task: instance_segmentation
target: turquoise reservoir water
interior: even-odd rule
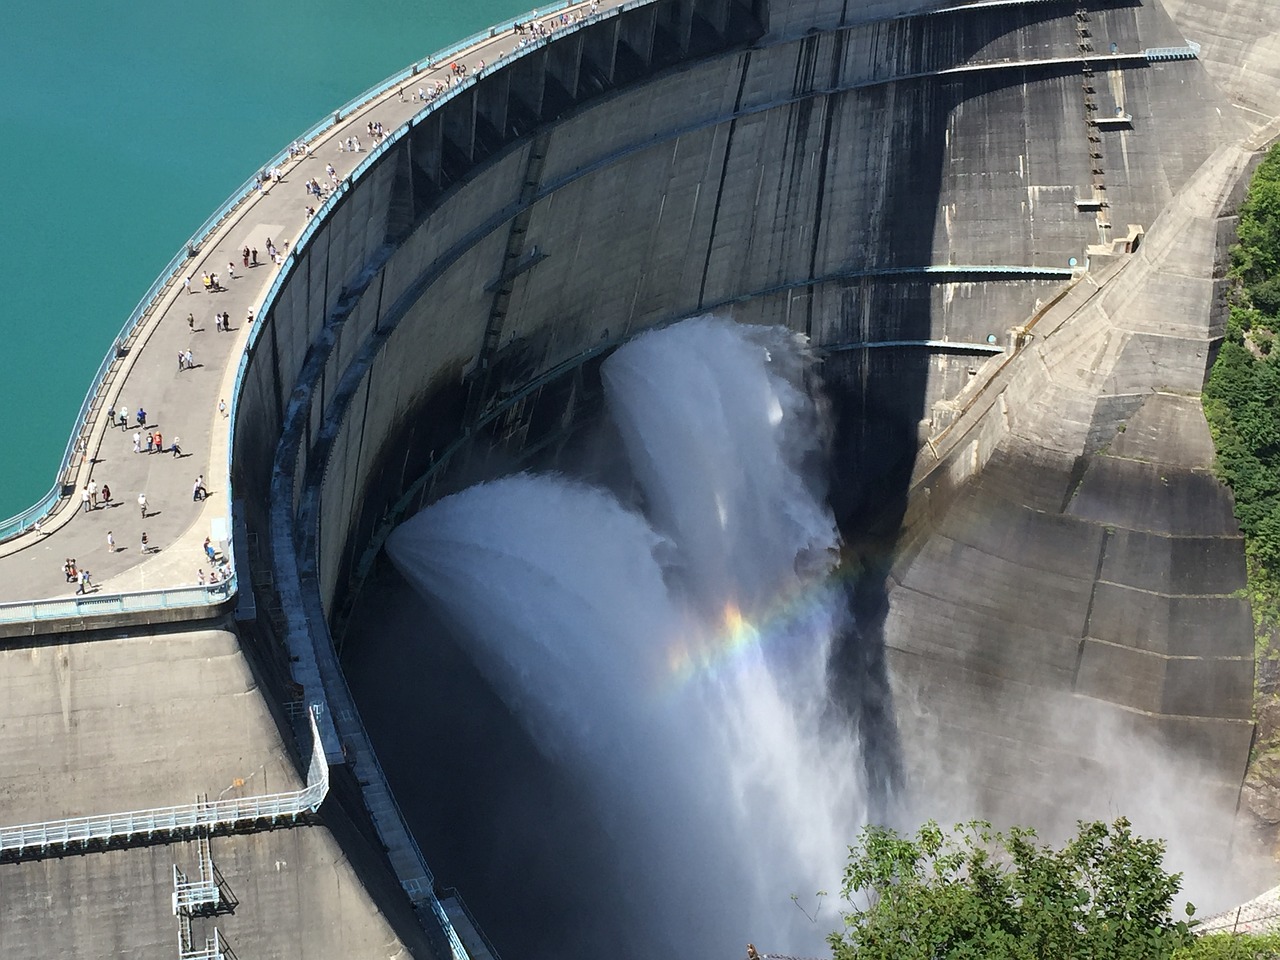
[[[19,512],[49,490],[86,389],[121,325],[163,267],[208,215],[261,164],[323,115],[405,65],[493,23],[530,9],[529,0],[473,0],[465,4],[379,0],[368,3],[306,0],[193,7],[152,0],[115,4],[54,1],[47,4],[16,4],[6,10],[0,65],[0,344],[0,404],[8,432],[0,458],[0,520]]]

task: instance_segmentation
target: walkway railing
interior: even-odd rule
[[[1197,59],[1201,48],[1199,44],[1189,41],[1185,46],[1173,47],[1148,48],[1143,51],[1144,55],[1148,61],[1163,61]]]
[[[129,613],[216,605],[234,596],[237,589],[237,576],[233,573],[227,580],[215,584],[145,590],[111,594],[90,593],[68,597],[15,602],[0,603],[0,623],[31,622],[80,618],[90,616]]]
[[[261,821],[292,820],[305,813],[317,811],[329,791],[329,769],[323,753],[313,707],[310,717],[313,745],[306,786],[301,790],[253,797],[202,802],[192,804],[93,816],[72,818],[0,828],[0,856],[22,856],[68,846],[117,841],[142,842],[201,831],[248,826]]]

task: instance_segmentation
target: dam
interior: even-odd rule
[[[868,744],[865,774],[877,816],[1031,821],[1050,835],[1078,817],[1125,813],[1193,864],[1221,877],[1252,735],[1253,642],[1241,543],[1197,398],[1225,320],[1225,252],[1251,162],[1276,134],[1280,14],[1249,0],[1027,0],[1020,2],[632,0],[540,9],[415,64],[319,123],[232,197],[167,268],[103,362],[50,495],[0,530],[0,622],[5,690],[0,798],[0,953],[26,956],[334,954],[552,956],[579,929],[578,955],[641,953],[682,928],[657,916],[638,929],[555,898],[554,876],[500,855],[509,836],[454,835],[493,779],[464,754],[499,750],[482,722],[502,712],[477,679],[464,693],[448,685],[466,672],[396,633],[415,615],[381,548],[391,531],[421,508],[469,484],[553,462],[599,422],[602,363],[637,335],[706,314],[807,337],[832,414],[830,497],[858,631],[833,651],[833,694]],[[190,348],[192,303],[231,319],[200,343],[199,367],[174,371],[174,354]],[[133,454],[133,435],[160,431],[180,453]],[[63,577],[64,557],[94,571],[87,593]],[[204,272],[220,273],[224,292],[199,290]],[[442,685],[406,686],[410,666]]]

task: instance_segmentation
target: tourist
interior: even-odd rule
[[[187,349],[184,354],[184,363],[187,370],[194,369],[193,355],[191,350]]]
[[[104,507],[109,505],[111,500],[111,495],[109,486],[104,482],[101,489],[100,499]]]
[[[147,415],[145,409],[140,406],[137,411],[136,416],[138,427],[146,427]]]
[[[154,435],[148,430],[146,437],[146,452],[151,455],[154,451]]]
[[[110,553],[116,552],[116,545],[113,532],[109,530],[106,536],[108,548]]]
[[[202,275],[202,283],[207,294],[212,291],[212,280],[210,275],[205,271]]]
[[[123,432],[127,431],[128,419],[127,407],[123,403],[121,408],[118,413],[119,424]]]
[[[162,435],[160,431],[156,431],[154,435],[154,444],[156,452],[162,452],[163,450]]]
[[[97,487],[96,482],[91,479],[87,485],[87,490],[90,496],[91,508],[96,509],[98,504],[97,499]]]
[[[193,313],[189,312],[187,320],[190,332],[194,332],[194,325],[195,321]]]
[[[84,512],[89,512],[91,508],[90,501],[90,496],[87,486],[82,492],[82,506]]]
[[[253,248],[251,252],[251,265],[256,267],[259,263],[258,252],[256,248]]]
[[[64,562],[64,575],[66,582],[73,582],[75,578],[75,572],[74,561],[70,558],[66,558]]]
[[[76,592],[77,595],[86,594],[90,585],[89,572],[86,568],[79,572],[78,585]]]
[[[248,269],[249,265],[250,251],[248,246],[245,246],[242,251],[242,262],[244,267]]]
[[[205,488],[202,475],[199,475],[193,485],[193,502],[202,501],[207,497],[207,492]]]
[[[135,454],[141,452],[141,432],[138,431],[134,433],[133,442],[134,450]]]
[[[227,417],[227,407],[224,399],[219,399],[218,406],[218,410],[221,415],[225,418]]]
[[[141,534],[140,547],[140,552],[144,554],[151,552],[147,534],[144,530]]]
[[[212,545],[211,538],[206,537],[203,544],[204,551],[210,563],[212,564],[216,562],[216,548]]]
[[[204,587],[205,583],[205,574],[203,569],[198,569],[198,586]]]
[[[177,359],[178,371],[181,372],[184,368],[184,354],[182,350],[179,350],[177,354]]]
[[[189,294],[193,292],[191,288],[191,282],[193,278],[193,275],[187,275],[184,280],[184,285],[185,291]]]
[[[178,458],[181,456],[180,441],[179,443],[180,438],[175,435],[171,443],[171,450],[173,458]]]
[[[147,519],[147,499],[145,493],[139,493],[137,500],[140,510],[141,519]],[[145,545],[145,535],[144,533],[143,538]]]

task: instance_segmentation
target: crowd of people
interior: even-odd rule
[[[591,0],[590,4],[572,13],[566,12],[541,20],[535,11],[529,20],[515,23],[512,34],[523,47],[600,11],[600,0]],[[139,405],[134,416],[133,453],[170,452],[175,459],[183,456],[178,437],[174,436],[167,448],[161,430],[149,424],[146,409]],[[471,66],[459,59],[447,64],[448,76],[419,86],[412,99],[429,103],[487,67],[482,58]],[[325,163],[326,183],[313,176],[303,181],[307,197],[306,216],[313,216],[319,203],[328,198],[341,183],[341,176],[332,163]],[[90,479],[81,490],[82,510],[89,513],[119,505],[107,483]],[[231,573],[228,565],[206,537],[204,547],[209,573],[201,566],[197,580],[202,584],[224,583]],[[67,583],[76,582],[78,595],[95,589],[88,571],[76,563],[74,558],[67,558],[64,567]],[[118,401],[107,410],[108,426],[118,428],[127,435],[131,425],[130,406]],[[261,170],[255,179],[258,190],[284,182],[286,169],[283,161]],[[365,120],[365,137],[375,146],[383,143],[390,134],[381,120]],[[297,139],[287,149],[287,161],[299,161],[313,157],[313,143]],[[205,268],[198,276],[207,294],[228,290],[218,273]],[[339,153],[361,153],[365,149],[359,135],[351,133],[336,138]],[[260,265],[258,249],[246,244],[238,255],[245,270]],[[266,256],[274,265],[283,265],[288,244],[280,251],[269,237],[266,242]],[[178,373],[196,369],[191,347],[178,350]],[[208,495],[202,474],[192,483],[192,501],[201,503]],[[231,332],[229,312],[220,310],[214,315],[216,332]],[[151,515],[145,492],[136,496],[143,522]],[[237,280],[235,254],[227,263],[225,277]],[[144,530],[139,540],[143,554],[155,551]],[[188,294],[193,292],[194,271],[186,275],[182,285]],[[193,312],[188,312],[187,323],[191,334],[199,332]],[[112,531],[107,531],[108,551],[114,554],[118,548]],[[217,407],[223,418],[228,414],[225,400],[220,400]],[[39,519],[30,528],[38,535],[44,535]],[[254,310],[250,306],[245,320],[254,322]],[[399,100],[405,101],[405,87],[399,89]],[[88,448],[77,447],[84,458]]]

